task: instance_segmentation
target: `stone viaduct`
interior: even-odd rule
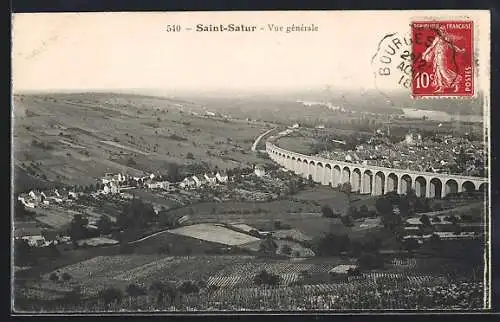
[[[266,151],[270,158],[285,168],[294,172],[306,178],[312,177],[315,182],[335,187],[346,182],[350,183],[353,191],[365,194],[382,195],[393,190],[399,194],[404,194],[412,188],[418,196],[431,198],[436,197],[444,197],[448,194],[475,190],[488,191],[488,182],[487,178],[427,172],[422,172],[400,169],[387,168],[339,161],[301,154],[283,149],[270,142],[266,142]]]

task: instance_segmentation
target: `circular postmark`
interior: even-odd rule
[[[411,38],[410,34],[397,32],[393,33],[389,33],[383,36],[378,44],[376,52],[373,56],[371,62],[374,75],[375,86],[378,90],[383,92],[392,90],[403,89],[410,92],[412,84],[412,72],[413,60],[411,48]]]

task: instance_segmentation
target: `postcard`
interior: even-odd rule
[[[134,12],[12,14],[12,239],[12,311],[17,314],[136,312],[188,313],[225,312],[254,312],[479,311],[491,309],[490,244],[490,13],[482,10],[391,11]]]

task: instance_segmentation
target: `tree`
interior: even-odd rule
[[[132,158],[130,157],[127,161],[127,166],[128,166],[132,167],[136,165],[136,161]]]
[[[74,243],[78,242],[77,241],[86,237],[86,229],[85,227],[88,223],[88,219],[83,217],[81,214],[76,214],[70,224],[69,233],[70,236],[73,242]]]
[[[54,272],[50,274],[49,278],[52,282],[56,282],[59,281],[59,275],[58,277],[57,273]]]
[[[330,218],[335,218],[339,217],[338,215],[334,213],[332,209],[327,205],[326,205],[321,208],[321,211],[323,215],[323,217]]]
[[[474,217],[472,215],[468,214],[464,214],[460,216],[462,222],[466,223],[470,223],[475,221]]]
[[[189,152],[188,152],[186,156],[187,159],[194,159],[194,157],[193,153]]]
[[[433,216],[432,221],[434,223],[440,223],[441,221],[440,217],[438,216]]]
[[[366,270],[381,268],[383,267],[383,258],[377,253],[366,253],[362,255],[361,256],[358,260],[359,267],[362,269],[368,269]]]
[[[47,256],[53,259],[61,256],[61,253],[54,242],[51,242],[47,248],[48,252],[47,251]]]
[[[101,235],[106,235],[110,233],[111,232],[112,224],[112,223],[109,217],[105,215],[101,215],[97,223],[97,226],[99,231]]]
[[[182,294],[187,294],[198,293],[200,290],[198,286],[198,285],[191,281],[184,281],[180,286],[178,289],[178,291]]]
[[[129,299],[135,299],[140,296],[145,295],[147,294],[146,290],[142,287],[134,283],[132,283],[127,286],[125,291],[129,297]]]
[[[414,189],[410,189],[407,193],[407,195],[406,195],[409,205],[409,212],[412,213],[413,213],[415,209],[415,205],[418,198]]]
[[[385,197],[381,197],[376,200],[376,208],[377,212],[383,216],[385,215],[392,214],[393,210],[391,202],[386,198]]]
[[[365,237],[365,238],[363,242],[363,249],[365,252],[372,253],[378,253],[381,247],[382,243],[381,239],[376,235],[374,234],[370,234]]]
[[[77,304],[80,302],[82,295],[81,285],[77,285],[73,287],[70,292],[67,293],[64,299],[66,302],[75,305],[73,304]]]
[[[408,251],[408,253],[412,254],[414,250],[416,250],[419,246],[419,245],[416,239],[412,238],[408,238],[407,240],[406,238],[403,244],[404,248]]]
[[[463,232],[463,228],[457,223],[453,223],[452,226],[451,230],[453,231],[453,234],[458,235],[459,235]]]
[[[451,223],[455,225],[456,224],[458,224],[459,220],[455,215],[452,215],[445,217],[445,220],[450,222]]]
[[[442,251],[442,241],[440,237],[436,234],[432,234],[431,238],[429,240],[429,244],[432,250],[433,250],[439,253]]]
[[[262,270],[261,272],[254,276],[254,283],[258,285],[267,285],[274,286],[279,285],[280,280],[279,276],[275,274],[269,273],[265,270]]]
[[[159,223],[161,227],[171,228],[175,228],[177,225],[177,217],[172,213],[168,211],[164,208],[162,208],[158,213]]]
[[[277,243],[269,236],[267,238],[262,241],[261,242],[259,246],[259,251],[267,255],[275,255],[278,247]]]
[[[341,216],[341,221],[345,227],[353,227],[354,225],[354,224],[350,216],[348,215],[344,215],[346,216]]]
[[[22,220],[26,218],[28,213],[25,208],[22,202],[16,198],[16,201],[14,207],[14,216],[18,219]]]
[[[170,301],[170,305],[172,306],[175,302],[176,297],[178,292],[178,290],[174,284],[172,283],[165,283],[160,281],[156,281],[152,283],[149,290],[156,294],[157,300],[157,305],[161,305],[166,296]]]
[[[62,274],[62,277],[63,281],[67,282],[73,277],[68,273],[66,272]]]
[[[349,197],[352,191],[352,186],[350,182],[344,182],[341,187],[341,191],[345,193],[346,193]]]
[[[35,260],[36,259],[33,255],[32,248],[29,244],[28,241],[21,239],[15,239],[14,242],[14,257],[15,263],[19,265],[20,266],[28,265],[32,264]]]
[[[288,244],[284,244],[281,249],[281,252],[286,255],[290,255],[292,253],[292,249]]]
[[[137,198],[135,198],[130,201],[131,202],[123,207],[122,213],[118,216],[117,221],[118,226],[125,230],[129,228],[141,228],[147,226],[151,222],[152,222],[156,215],[153,208],[151,204],[147,204]]]
[[[420,222],[425,226],[423,227],[427,227],[432,225],[430,220],[428,216],[429,215],[423,214],[420,218]]]
[[[313,242],[312,247],[315,252],[318,256],[335,256],[340,254],[340,253],[348,250],[350,245],[350,238],[346,235],[342,235],[338,236],[330,233],[317,240]]]
[[[360,256],[363,251],[363,245],[360,241],[356,240],[352,240],[354,241],[351,241],[351,252],[353,256],[358,257]]]
[[[118,304],[122,301],[123,297],[123,293],[120,289],[112,287],[110,287],[99,292],[99,297],[103,300],[106,305],[108,305],[114,302]]]
[[[126,290],[125,290],[128,295],[132,297],[138,297],[136,296],[146,295],[146,290],[142,287],[134,283],[132,283],[127,286]]]
[[[402,196],[399,203],[400,215],[403,216],[408,216],[410,211],[410,204],[407,196],[405,195],[406,196]]]
[[[388,230],[394,231],[399,227],[402,222],[401,218],[399,215],[393,214],[387,214],[382,216],[382,222],[385,228],[390,229]]]
[[[255,237],[260,238],[261,236],[261,235],[258,230],[254,229],[253,229],[249,231],[248,234]]]

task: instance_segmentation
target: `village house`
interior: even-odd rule
[[[62,203],[63,201],[63,199],[60,193],[59,193],[56,188],[54,191],[42,192],[41,193],[44,199],[43,202],[44,204],[48,205],[52,202],[58,203]]]
[[[29,196],[34,203],[36,204],[42,202],[44,198],[44,194],[43,196],[39,191],[33,191],[33,190],[29,192]]]
[[[23,228],[17,229],[14,231],[14,235],[16,240],[23,240],[27,241],[28,245],[32,247],[41,247],[45,245],[45,239],[42,234],[42,229],[38,227],[35,227],[31,228]]]
[[[266,172],[264,166],[259,164],[255,166],[254,171],[255,175],[257,175],[259,177],[265,176],[266,174]]]
[[[104,186],[102,192],[104,194],[116,194],[120,192],[120,189],[117,183],[112,181],[105,185]]]
[[[202,178],[197,177],[199,176],[193,175],[191,178],[193,179],[197,188],[201,187],[205,182]]]
[[[170,185],[171,185],[169,181],[148,181],[146,184],[147,188],[150,189],[161,189],[170,190]]]
[[[36,207],[35,203],[34,203],[31,201],[26,200],[26,198],[22,196],[18,196],[18,200],[21,201],[24,206],[30,208],[34,208]]]
[[[183,179],[183,181],[178,185],[183,189],[191,189],[195,187],[196,187],[196,181],[191,177],[187,177]]]
[[[76,192],[72,191],[68,192],[68,197],[76,200],[76,198],[77,200],[80,194]]]
[[[212,174],[204,174],[204,178],[206,182],[210,185],[214,185],[217,184],[217,180],[216,176],[215,176]]]
[[[223,184],[228,182],[228,176],[226,172],[224,171],[218,171],[216,174],[216,179],[218,182],[219,183]]]
[[[127,181],[128,180],[127,176],[120,173],[116,174],[110,173],[106,173],[102,179],[101,178],[101,182],[104,184],[107,184],[111,182],[115,182],[121,184]]]

